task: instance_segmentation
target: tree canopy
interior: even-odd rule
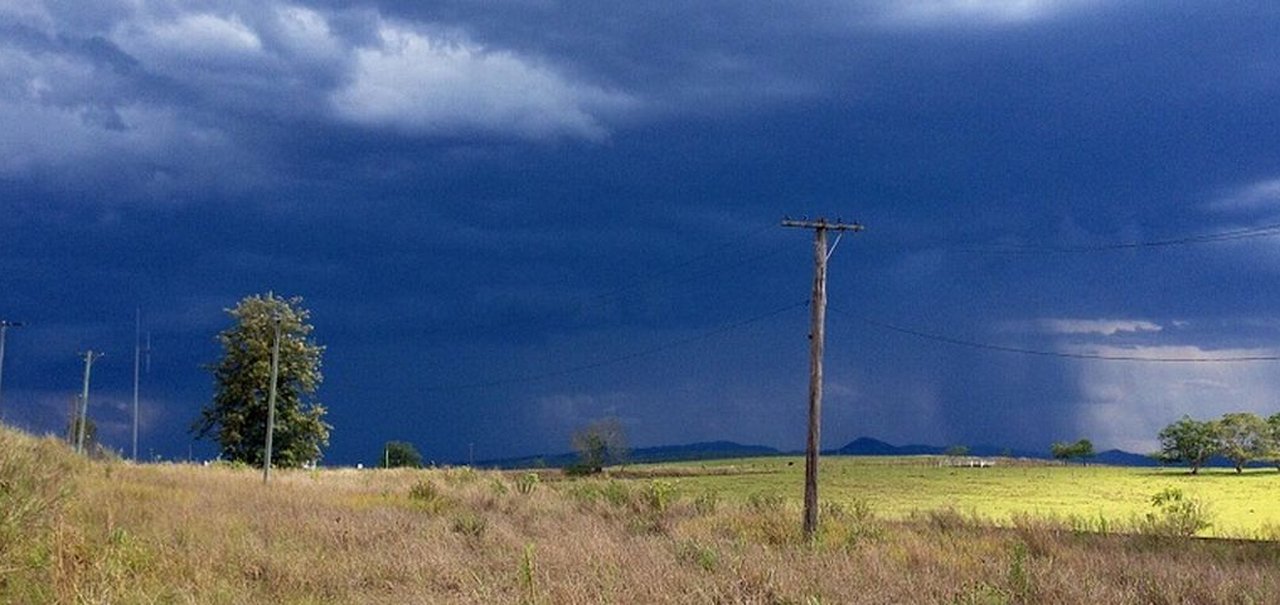
[[[1280,411],[1267,418],[1267,424],[1268,434],[1271,446],[1267,457],[1276,465],[1278,470],[1280,470]]]
[[[323,348],[311,339],[312,326],[308,323],[310,315],[299,297],[287,299],[269,294],[244,297],[234,308],[225,310],[235,322],[216,337],[223,351],[220,361],[208,367],[214,375],[215,391],[212,401],[205,406],[193,429],[198,438],[211,437],[217,440],[223,458],[259,466],[263,464],[272,350],[278,321],[280,335],[278,380],[273,441],[272,465],[283,467],[295,467],[319,461],[332,427],[323,420],[326,410],[314,397],[323,377],[320,370]]]
[[[574,433],[572,440],[572,445],[579,455],[579,461],[573,470],[586,474],[600,473],[605,466],[623,463],[628,455],[625,433],[620,422],[613,417],[593,422]]]
[[[1220,451],[1217,421],[1197,421],[1185,415],[1183,418],[1162,430],[1158,436],[1161,443],[1161,450],[1158,455],[1162,461],[1171,463],[1182,462],[1190,466],[1192,474],[1196,474],[1208,459]]]
[[[384,467],[389,468],[397,468],[401,467],[418,468],[422,467],[423,461],[421,454],[415,448],[412,443],[401,441],[389,441],[384,445],[383,460]]]
[[[1056,442],[1051,445],[1051,453],[1054,458],[1066,461],[1072,459],[1079,459],[1082,463],[1095,455],[1094,447],[1091,441],[1087,439],[1081,439],[1072,443],[1060,442]]]
[[[1243,472],[1243,468],[1249,461],[1268,458],[1273,448],[1267,421],[1252,413],[1227,413],[1217,423],[1220,452],[1232,462],[1237,472]]]

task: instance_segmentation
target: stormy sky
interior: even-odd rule
[[[858,220],[867,231],[843,238],[831,257],[824,446],[837,447],[863,434],[899,443],[987,444],[1044,450],[1050,441],[1088,437],[1099,447],[1150,451],[1157,430],[1184,414],[1207,418],[1229,411],[1279,412],[1280,361],[1212,361],[1280,355],[1280,4],[1269,2],[1116,2],[1105,0],[907,0],[655,3],[553,0],[394,2],[0,0],[0,318],[27,324],[8,333],[3,382],[5,420],[35,432],[60,431],[81,382],[83,349],[107,353],[95,366],[90,410],[107,444],[128,449],[136,308],[153,346],[141,390],[142,456],[212,456],[212,444],[193,441],[189,429],[211,394],[217,335],[240,297],[269,291],[304,298],[325,353],[320,399],[334,428],[326,463],[373,462],[387,439],[408,440],[434,461],[567,451],[570,432],[595,418],[618,417],[635,447],[723,439],[796,450],[804,444],[811,233],[779,226],[785,216]],[[1090,358],[1201,359],[1174,364]]]

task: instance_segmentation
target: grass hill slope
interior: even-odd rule
[[[799,535],[800,513],[794,502],[776,493],[755,494],[739,503],[687,479],[566,479],[556,471],[509,473],[466,469],[278,471],[268,486],[253,469],[83,461],[57,442],[0,429],[0,602],[9,603],[821,603],[1211,603],[1270,602],[1280,590],[1275,544],[1179,538],[1171,531],[1133,535],[1082,533],[1030,517],[1013,529],[999,529],[950,510],[926,511],[899,521],[882,518],[873,505],[856,500],[824,504],[820,531],[812,542]]]

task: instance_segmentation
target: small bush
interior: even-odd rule
[[[445,469],[444,478],[447,483],[459,485],[463,485],[471,483],[475,481],[479,478],[479,474],[472,468],[468,466]]]
[[[499,477],[494,477],[490,484],[490,488],[494,495],[501,496],[508,494],[509,490],[505,481],[504,481]]]
[[[677,560],[694,565],[708,572],[714,572],[719,563],[720,556],[718,551],[710,546],[704,545],[695,540],[686,540],[678,543],[676,553]]]
[[[720,501],[720,496],[718,492],[714,491],[706,491],[699,494],[693,501],[695,511],[700,515],[710,515],[715,513],[718,508]]]
[[[563,490],[569,497],[581,504],[590,504],[598,501],[601,497],[601,491],[598,484],[594,482],[574,482],[567,485],[567,489]]]
[[[631,500],[631,493],[628,487],[619,481],[610,480],[601,488],[600,493],[604,500],[615,507],[619,507],[627,505]]]
[[[441,490],[430,480],[423,479],[418,481],[410,487],[409,494],[410,500],[418,504],[423,510],[433,513],[437,513],[443,510],[447,505],[447,498]]]
[[[479,515],[469,513],[465,513],[454,518],[451,527],[453,532],[472,538],[478,538],[482,536],[487,528],[487,519]]]
[[[644,501],[650,510],[659,514],[665,513],[678,498],[678,493],[677,486],[673,481],[659,480],[654,480],[645,487],[642,493]]]
[[[816,539],[819,545],[849,548],[857,545],[867,540],[876,539],[883,535],[883,528],[869,504],[863,499],[854,499],[848,505],[833,501],[825,501],[820,504],[819,529]]]
[[[1139,524],[1140,532],[1149,535],[1190,537],[1212,526],[1208,504],[1199,499],[1185,495],[1179,488],[1169,487],[1154,494],[1150,500],[1151,504],[1156,510],[1146,514]]]
[[[529,472],[521,475],[516,479],[516,491],[524,496],[532,493],[540,483],[540,478],[538,474],[533,472]]]

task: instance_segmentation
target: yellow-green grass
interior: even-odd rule
[[[1153,510],[1151,497],[1170,486],[1207,503],[1214,523],[1203,536],[1280,539],[1280,473],[1274,468],[1249,469],[1239,475],[1232,469],[1210,468],[1192,476],[1185,468],[1158,468],[1000,463],[988,468],[951,467],[938,457],[858,457],[830,456],[820,459],[820,498],[845,504],[860,498],[885,518],[905,518],[914,513],[946,509],[1007,525],[1017,516],[1027,515],[1087,521],[1092,528],[1104,523],[1119,529]],[[716,491],[727,500],[745,501],[756,493],[779,494],[798,505],[803,496],[803,457],[770,457],[666,465],[681,470],[681,488],[688,493]],[[660,472],[661,467],[636,467],[636,472]]]
[[[1186,539],[1163,534],[1107,535],[1073,532],[1052,523],[1019,522],[1014,529],[997,529],[956,514],[925,515],[905,522],[884,521],[868,507],[824,507],[822,525],[812,541],[801,536],[798,507],[749,496],[773,480],[793,494],[798,474],[787,460],[743,461],[740,468],[764,472],[720,478],[748,480],[738,492],[723,486],[726,500],[705,499],[706,477],[564,479],[550,471],[535,483],[524,474],[464,469],[279,471],[266,486],[258,470],[184,465],[148,465],[84,460],[53,439],[36,439],[0,427],[0,603],[583,603],[1004,603],[1269,603],[1280,593],[1280,543]],[[646,473],[707,474],[700,465],[638,469]]]

